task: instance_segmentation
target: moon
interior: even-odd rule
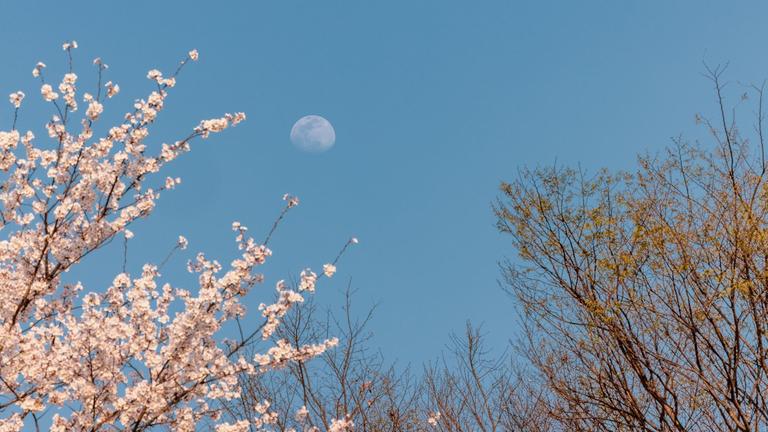
[[[308,115],[299,119],[293,126],[290,133],[290,138],[293,144],[298,148],[307,152],[318,153],[327,151],[334,145],[336,137],[334,128],[329,121],[322,117],[317,115]]]

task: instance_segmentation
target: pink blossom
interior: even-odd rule
[[[245,121],[245,113],[236,113],[205,121],[171,144],[150,144],[150,126],[161,114],[176,77],[165,78],[154,69],[147,76],[161,85],[144,98],[138,98],[116,126],[94,129],[91,124],[103,116],[103,100],[85,92],[81,100],[88,104],[84,113],[76,114],[78,75],[66,72],[56,90],[49,84],[41,84],[42,99],[55,103],[55,114],[43,126],[52,143],[37,144],[33,132],[0,131],[0,168],[5,172],[0,189],[0,228],[4,233],[0,242],[0,370],[3,386],[0,396],[15,413],[0,420],[0,431],[33,427],[32,413],[49,413],[51,431],[118,429],[145,429],[150,427],[192,431],[213,423],[216,431],[243,431],[275,424],[278,416],[265,401],[256,408],[256,418],[231,424],[221,422],[220,401],[239,398],[237,378],[239,373],[260,374],[296,362],[309,360],[338,345],[335,337],[316,344],[293,346],[288,341],[266,342],[262,350],[247,358],[217,336],[230,321],[245,314],[242,298],[265,277],[257,270],[272,256],[272,251],[249,236],[247,228],[235,222],[237,256],[227,263],[199,254],[186,265],[198,281],[184,290],[163,279],[156,264],[146,263],[138,273],[117,273],[108,287],[87,287],[64,274],[89,262],[91,254],[118,237],[133,238],[134,223],[153,214],[162,192],[172,189],[181,180],[160,174],[169,162],[189,151],[191,141]],[[296,291],[278,282],[275,302],[263,304],[252,334],[270,339],[288,310],[305,299],[300,291],[314,292],[317,275],[307,268]],[[19,91],[10,96],[11,103],[18,109],[24,96]],[[347,419],[334,422],[337,432],[353,426]],[[107,98],[118,94],[119,86],[107,82]],[[37,63],[32,74],[42,79],[43,63]],[[68,53],[78,45],[73,40],[61,46]],[[186,249],[187,238],[179,235],[177,248]],[[289,207],[298,204],[296,197],[287,197]],[[336,269],[324,266],[324,274],[330,276]],[[189,52],[189,59],[197,60],[197,51]],[[97,60],[100,74],[107,67]]]
[[[19,91],[12,93],[9,95],[9,99],[10,103],[15,107],[13,108],[20,108],[22,102],[25,96],[24,92]]]
[[[325,264],[323,267],[323,272],[325,276],[329,278],[333,276],[336,271],[336,266],[332,264]]]

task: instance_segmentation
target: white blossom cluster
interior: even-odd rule
[[[9,100],[12,105],[17,109],[21,107],[22,102],[25,97],[24,93],[20,91],[16,91],[18,92],[11,93],[9,96]]]
[[[436,427],[441,417],[441,415],[439,411],[435,411],[430,413],[429,413],[427,417],[427,423],[431,426]]]

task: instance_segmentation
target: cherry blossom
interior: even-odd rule
[[[343,432],[352,431],[354,426],[353,422],[348,419],[333,419],[330,428],[327,430],[330,432]]]
[[[121,90],[109,80],[95,95],[84,93],[85,112],[77,118],[78,76],[72,70],[72,54],[78,43],[70,41],[62,45],[71,66],[56,89],[42,79],[43,62],[34,67],[33,76],[41,80],[40,94],[54,112],[46,123],[39,144],[33,131],[0,130],[0,169],[6,174],[0,187],[0,228],[5,233],[0,242],[0,431],[21,431],[46,415],[52,431],[74,431],[115,429],[195,431],[202,425],[211,425],[220,432],[263,430],[279,420],[266,400],[256,406],[256,417],[230,424],[221,422],[221,401],[240,398],[237,374],[260,374],[320,355],[339,344],[333,336],[316,344],[296,346],[288,341],[264,342],[263,350],[253,351],[254,341],[270,339],[291,307],[305,300],[301,292],[315,292],[319,277],[309,269],[303,270],[297,291],[279,281],[274,302],[260,305],[262,325],[257,324],[236,341],[222,341],[219,333],[246,312],[241,300],[266,278],[258,271],[272,254],[266,243],[251,238],[245,225],[232,223],[238,255],[227,264],[199,253],[187,262],[187,270],[195,274],[198,282],[191,288],[177,287],[160,273],[163,264],[145,263],[137,275],[123,270],[106,286],[87,287],[63,276],[72,269],[89,263],[89,255],[117,237],[134,238],[133,223],[154,213],[161,191],[172,190],[181,179],[157,175],[168,163],[190,150],[192,142],[244,122],[246,115],[240,112],[202,121],[186,135],[170,143],[152,142],[149,126],[161,115],[169,91],[174,87],[187,60],[197,61],[197,50],[190,51],[175,73],[167,77],[155,68],[146,75],[157,84],[145,98],[138,98],[116,126],[95,128],[106,107],[102,89],[110,99]],[[351,430],[351,420],[333,420],[331,431]],[[289,197],[270,235],[287,210],[298,205],[298,197]],[[24,93],[9,95],[17,116]],[[180,235],[173,251],[186,250],[189,241]],[[337,260],[323,267],[324,276],[334,274]],[[97,58],[99,82],[107,66]]]
[[[119,85],[115,84],[111,81],[108,81],[105,85],[105,86],[107,90],[107,95],[108,99],[113,97],[119,93],[120,89]]]
[[[67,51],[71,49],[75,49],[78,48],[78,45],[76,41],[75,40],[71,40],[73,41],[66,42],[62,44],[62,49],[65,51]]]
[[[18,91],[17,92],[11,93],[9,96],[9,100],[12,105],[17,109],[21,107],[21,104],[25,96],[24,92]]]
[[[299,287],[300,291],[305,291],[314,292],[317,279],[317,275],[308,268],[300,272],[300,283]]]
[[[89,119],[93,121],[97,120],[103,111],[103,105],[97,101],[91,100],[87,109],[86,115]]]
[[[291,207],[297,206],[299,204],[299,200],[298,197],[291,195],[287,193],[283,195],[283,200],[288,202],[288,206]]]
[[[42,69],[46,67],[46,64],[42,63],[43,62],[38,62],[34,68],[32,72],[33,77],[37,78],[40,77]]]
[[[58,99],[59,95],[55,92],[53,90],[52,86],[49,84],[43,84],[41,87],[41,94],[46,101],[50,102],[55,100]]]
[[[309,413],[308,408],[307,410],[306,406],[303,405],[296,411],[295,416],[295,420],[299,422],[303,422],[307,417]]]
[[[436,412],[431,412],[427,417],[427,423],[433,427],[437,426],[437,424],[441,417],[441,415],[439,411],[434,411]]]

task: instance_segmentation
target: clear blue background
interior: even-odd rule
[[[438,355],[452,331],[461,331],[467,319],[484,323],[491,343],[501,348],[516,331],[511,299],[498,287],[498,261],[515,253],[496,231],[490,206],[500,180],[513,178],[518,167],[553,163],[622,169],[633,167],[636,153],[660,151],[674,135],[695,133],[694,113],[713,111],[714,99],[701,62],[732,63],[727,76],[738,93],[739,82],[760,82],[768,75],[766,9],[764,2],[664,1],[272,1],[227,2],[97,1],[69,2],[9,1],[0,2],[0,94],[22,89],[29,97],[18,126],[45,135],[40,128],[49,113],[29,72],[37,61],[47,62],[49,77],[59,79],[66,61],[59,45],[72,38],[81,44],[75,54],[81,89],[91,91],[96,82],[91,60],[100,55],[109,66],[108,78],[119,83],[123,91],[106,105],[106,120],[115,119],[152,88],[144,76],[151,67],[170,72],[190,48],[200,49],[200,61],[183,72],[150,139],[155,146],[183,135],[201,119],[244,110],[249,120],[235,129],[193,144],[193,152],[176,161],[166,173],[184,178],[179,190],[164,194],[153,217],[135,227],[128,262],[134,272],[145,261],[160,262],[180,233],[191,239],[190,253],[175,256],[164,271],[170,281],[190,285],[183,262],[198,249],[227,260],[235,255],[229,223],[239,219],[262,238],[280,209],[283,192],[297,194],[303,203],[289,215],[272,245],[276,256],[264,270],[269,282],[257,288],[252,306],[271,296],[273,283],[309,265],[318,270],[352,234],[362,242],[343,259],[337,276],[322,284],[317,295],[324,304],[340,305],[340,294],[351,277],[360,309],[380,303],[372,325],[376,344],[389,360],[419,364]],[[325,154],[302,154],[287,140],[292,123],[305,114],[320,114],[335,124],[337,145]],[[90,289],[101,289],[120,269],[118,243],[89,260],[78,274]],[[10,127],[11,110],[3,95],[0,128]]]

